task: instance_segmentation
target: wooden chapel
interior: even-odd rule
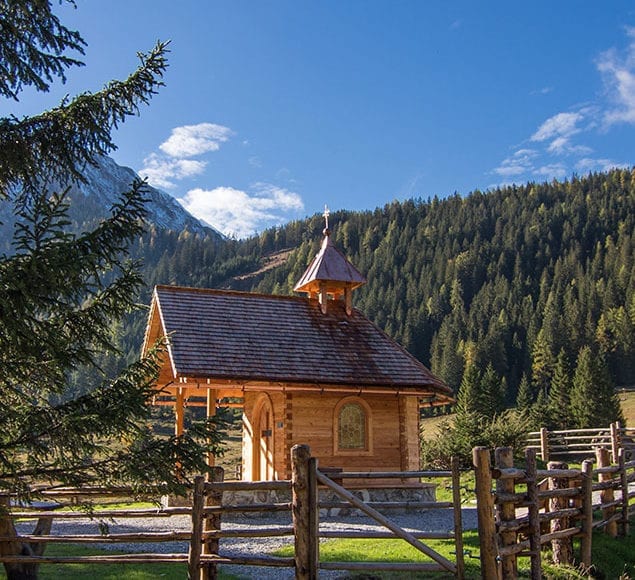
[[[327,224],[321,248],[294,289],[304,297],[268,295],[231,291],[165,286],[155,287],[144,342],[144,352],[160,337],[166,337],[167,348],[157,385],[164,404],[174,405],[176,434],[183,432],[183,408],[189,404],[206,404],[208,417],[228,399],[243,401],[242,478],[247,481],[290,479],[290,449],[297,443],[309,444],[320,465],[352,471],[395,471],[419,469],[419,407],[451,403],[452,391],[415,358],[352,306],[351,293],[366,280],[333,244]]]

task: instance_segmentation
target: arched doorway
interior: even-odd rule
[[[274,479],[274,448],[273,409],[271,401],[268,395],[262,395],[257,404],[255,416],[255,427],[253,437],[254,442],[253,453],[253,480],[269,481]]]

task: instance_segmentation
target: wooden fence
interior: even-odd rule
[[[60,488],[36,494],[44,501],[23,505],[14,505],[11,497],[5,495],[0,498],[0,517],[5,535],[0,535],[0,561],[22,570],[42,564],[66,564],[97,563],[101,564],[128,563],[152,564],[166,562],[175,563],[188,561],[188,553],[155,553],[142,552],[136,553],[66,556],[44,555],[44,548],[49,545],[70,544],[89,546],[145,543],[158,544],[190,541],[192,533],[185,531],[154,531],[109,533],[115,519],[133,523],[135,519],[157,519],[156,530],[165,530],[168,526],[165,521],[177,516],[189,516],[192,510],[189,506],[164,508],[156,507],[129,509],[114,506],[140,499],[131,488]],[[92,522],[96,533],[68,534],[49,534],[54,520],[69,520],[78,524]],[[18,520],[23,520],[23,524],[38,520],[32,533],[8,534]],[[95,509],[87,509],[91,504],[100,506]]]
[[[244,482],[223,480],[223,469],[214,467],[207,481],[202,477],[195,478],[190,505],[179,507],[161,507],[142,509],[112,509],[106,504],[132,496],[130,489],[66,489],[44,494],[55,505],[48,507],[9,507],[8,498],[4,496],[7,509],[0,518],[27,518],[49,523],[56,519],[86,520],[103,523],[101,531],[92,534],[50,535],[45,527],[39,526],[30,534],[0,536],[0,562],[19,566],[52,563],[60,564],[87,563],[95,564],[134,563],[150,564],[170,562],[187,564],[189,580],[216,578],[218,564],[285,567],[295,570],[295,578],[315,579],[319,569],[421,571],[444,570],[461,579],[464,574],[458,461],[453,462],[452,471],[428,471],[383,473],[339,473],[332,478],[320,471],[307,446],[297,445],[292,450],[292,479],[287,481]],[[319,556],[319,538],[401,538],[429,557],[430,561],[417,563],[361,562],[322,562]],[[453,483],[453,502],[405,501],[364,502],[339,483],[348,479],[363,480],[380,479],[415,480],[422,478],[451,478]],[[294,557],[256,556],[226,556],[219,553],[219,542],[224,538],[268,538],[277,536],[293,537]],[[398,509],[424,510],[453,508],[454,531],[407,532],[380,512]],[[150,543],[154,545],[169,543],[173,545],[152,553],[143,552],[107,555],[44,556],[44,545],[61,543],[94,546],[110,544]],[[358,509],[384,527],[386,531],[320,531],[320,509],[347,508]],[[223,518],[239,512],[271,514],[291,513],[291,525],[273,525],[256,529],[229,529],[222,526]],[[125,518],[134,525],[134,518],[157,518],[156,530],[167,529],[173,516],[187,516],[192,526],[189,531],[158,531],[111,533],[106,524]],[[267,503],[241,503],[223,504],[223,498],[241,491],[262,492],[283,498]],[[455,540],[457,561],[449,561],[423,542],[430,538]],[[76,507],[87,496],[105,506],[87,512]],[[318,488],[331,490],[338,499],[319,500]],[[174,552],[174,542],[189,542],[189,552]],[[15,542],[25,548],[12,551],[4,548]]]
[[[39,520],[34,532],[17,537],[6,532],[0,536],[0,562],[21,567],[46,563],[139,563],[178,562],[186,564],[190,580],[216,578],[218,564],[289,567],[299,579],[316,579],[319,570],[355,570],[412,572],[442,570],[460,579],[464,576],[462,525],[458,461],[453,461],[452,471],[420,471],[385,473],[322,473],[307,446],[298,445],[292,449],[292,479],[288,481],[246,482],[223,482],[223,469],[215,468],[207,481],[202,476],[195,479],[189,506],[123,510],[109,508],[107,503],[131,495],[131,490],[59,490],[45,494],[45,499],[55,501],[54,507],[10,507],[5,495],[2,529],[9,530],[5,518]],[[635,461],[626,459],[627,450],[618,450],[618,464],[611,464],[609,451],[603,447],[596,450],[597,468],[590,459],[583,462],[581,469],[571,469],[564,463],[551,462],[546,469],[538,469],[535,449],[527,449],[523,468],[514,467],[511,448],[497,448],[493,465],[488,448],[474,448],[473,455],[475,474],[482,577],[487,579],[516,577],[517,557],[530,557],[532,578],[540,578],[540,549],[550,541],[556,562],[567,563],[572,557],[572,538],[580,539],[580,562],[591,565],[592,529],[603,528],[611,535],[627,534],[629,517],[635,512],[635,492],[629,490],[635,480]],[[327,562],[320,559],[319,539],[352,537],[374,539],[401,538],[427,556],[429,561],[415,563],[363,562]],[[426,477],[452,478],[453,500],[448,502],[414,501],[362,501],[342,484],[348,480],[392,479],[413,481]],[[157,554],[144,552],[108,555],[66,556],[45,556],[42,547],[47,544],[68,543],[90,545],[144,543],[156,544],[186,542],[190,545],[188,553],[161,549]],[[219,544],[223,538],[288,536],[294,540],[294,557],[220,555]],[[454,531],[408,532],[381,512],[404,508],[411,510],[453,509]],[[383,531],[329,531],[320,528],[320,509],[352,508],[362,512],[384,527]],[[169,518],[186,515],[190,525],[189,531],[110,532],[106,524],[114,519],[157,518],[156,530],[166,529]],[[256,529],[232,529],[223,526],[223,519],[237,512],[290,513],[290,525],[273,525]],[[105,523],[100,532],[91,534],[49,535],[46,526],[55,519],[87,519]],[[279,497],[266,503],[223,503],[223,497],[240,491],[266,492]],[[61,511],[76,503],[78,494],[107,500],[105,507],[87,513],[81,510]],[[454,540],[456,560],[451,562],[425,543],[431,538]],[[320,499],[319,490],[330,490],[331,499]]]
[[[481,572],[484,579],[502,578],[506,580],[517,577],[517,557],[530,557],[532,580],[541,578],[541,545],[551,542],[554,562],[564,564],[573,563],[572,538],[580,538],[579,562],[591,566],[592,530],[601,526],[610,534],[627,535],[629,518],[635,511],[635,505],[630,504],[635,492],[629,492],[629,484],[635,481],[635,461],[626,461],[624,449],[618,451],[618,465],[610,465],[607,449],[597,449],[597,468],[593,469],[591,460],[583,461],[581,469],[569,469],[565,463],[551,462],[546,470],[537,468],[535,449],[530,448],[525,451],[525,466],[521,469],[514,467],[512,448],[499,448],[495,450],[495,464],[491,466],[490,450],[479,446],[472,451],[475,471],[479,536],[481,544]]]
[[[618,421],[608,427],[598,428],[563,430],[551,431],[545,428],[528,434],[526,448],[535,449],[543,462],[558,458],[580,462],[582,458],[594,457],[597,447],[604,447],[611,451],[612,463],[617,463],[619,449],[625,449],[627,459],[635,458],[635,428],[622,427]]]
[[[196,481],[193,508],[193,531],[189,567],[190,578],[197,578],[196,571],[201,569],[201,579],[214,578],[217,561],[209,556],[218,553],[218,538],[231,537],[222,527],[222,515],[234,511],[244,511],[245,505],[222,506],[223,492],[256,489],[279,489],[290,488],[292,501],[288,503],[251,506],[252,511],[259,508],[264,511],[291,509],[293,526],[287,528],[277,527],[259,531],[260,536],[294,535],[294,558],[285,558],[266,556],[255,558],[225,558],[221,562],[253,566],[286,566],[294,568],[296,579],[316,579],[319,570],[354,570],[414,572],[419,571],[447,571],[460,579],[464,577],[460,499],[460,476],[458,461],[454,461],[452,471],[370,472],[339,472],[332,478],[320,471],[316,459],[311,457],[309,446],[297,445],[292,448],[292,480],[288,482],[222,482],[222,471],[217,471],[216,481],[204,482],[201,477]],[[319,540],[326,538],[392,539],[401,538],[427,556],[432,561],[415,563],[371,562],[323,562],[319,555]],[[389,501],[383,502],[363,501],[341,484],[346,480],[399,479],[452,478],[453,502],[409,501]],[[409,532],[401,528],[379,511],[449,509],[453,509],[454,531]],[[352,531],[320,531],[320,510],[352,507],[365,514],[387,530],[383,531],[356,530]],[[453,539],[456,546],[456,562],[449,561],[422,541],[433,539]],[[318,488],[332,490],[338,500],[320,500]]]

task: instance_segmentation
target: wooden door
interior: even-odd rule
[[[257,414],[257,427],[254,439],[256,444],[254,451],[254,479],[266,481],[274,479],[274,464],[273,417],[273,409],[269,397],[265,396],[259,406],[259,410]]]

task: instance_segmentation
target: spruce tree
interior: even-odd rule
[[[581,428],[595,427],[601,425],[593,425],[595,414],[593,410],[594,402],[594,383],[592,353],[590,347],[586,346],[580,349],[573,378],[570,400],[571,406],[571,415],[574,427]]]
[[[461,382],[457,399],[457,415],[473,413],[482,414],[482,402],[480,396],[480,383],[481,377],[477,367],[473,362],[467,366]]]
[[[492,364],[489,363],[480,381],[479,386],[480,409],[483,415],[489,418],[493,418],[497,414],[503,411],[505,407],[505,380],[497,375]]]
[[[565,429],[569,428],[571,422],[570,409],[570,399],[571,381],[570,370],[567,356],[563,348],[561,349],[557,358],[548,399],[549,415],[556,429]]]
[[[533,345],[531,353],[532,363],[531,368],[532,384],[536,398],[541,391],[548,394],[555,366],[555,362],[550,342],[544,327],[539,332]]]
[[[594,364],[594,369],[596,385],[596,392],[594,406],[597,410],[595,421],[600,426],[608,425],[617,421],[624,423],[624,418],[619,399],[619,395],[615,389],[609,371],[608,365],[604,356],[601,354],[596,357]]]
[[[110,215],[94,229],[77,233],[68,231],[66,186],[82,177],[82,168],[113,148],[110,131],[150,99],[160,85],[166,65],[166,45],[160,44],[142,58],[139,68],[124,82],[112,82],[95,94],[86,93],[40,115],[19,119],[14,116],[0,119],[0,199],[11,206],[18,218],[12,251],[0,256],[0,457],[0,487],[27,499],[32,496],[33,485],[123,484],[139,487],[160,483],[166,491],[182,492],[188,472],[205,470],[204,450],[216,448],[219,437],[211,424],[200,425],[182,437],[160,438],[153,435],[148,423],[153,381],[158,371],[159,349],[114,376],[106,376],[86,394],[75,396],[67,390],[69,373],[85,367],[96,367],[101,354],[118,352],[109,329],[136,305],[136,294],[142,282],[135,264],[126,259],[128,246],[141,235],[144,216],[144,183],[136,182],[121,194]],[[79,33],[67,29],[55,16],[48,1],[16,0],[0,4],[0,95],[17,100],[23,87],[32,85],[43,92],[70,67],[80,63],[67,52],[82,53],[84,43]],[[11,520],[1,518],[0,535],[15,537],[16,541],[5,544],[5,553],[41,554],[45,544],[21,543]],[[5,564],[8,578],[36,578],[36,565]],[[50,520],[38,523],[40,533],[50,529]],[[178,478],[174,467],[178,461],[182,469]]]
[[[523,375],[520,382],[517,396],[516,401],[516,406],[518,410],[523,411],[528,411],[532,405],[533,401],[531,390],[530,383],[526,375]]]
[[[580,350],[573,379],[571,394],[570,398],[572,419],[576,428],[608,427],[611,422],[623,420],[623,417],[616,391],[613,388],[607,368],[603,358],[593,354],[590,347],[586,346]]]

